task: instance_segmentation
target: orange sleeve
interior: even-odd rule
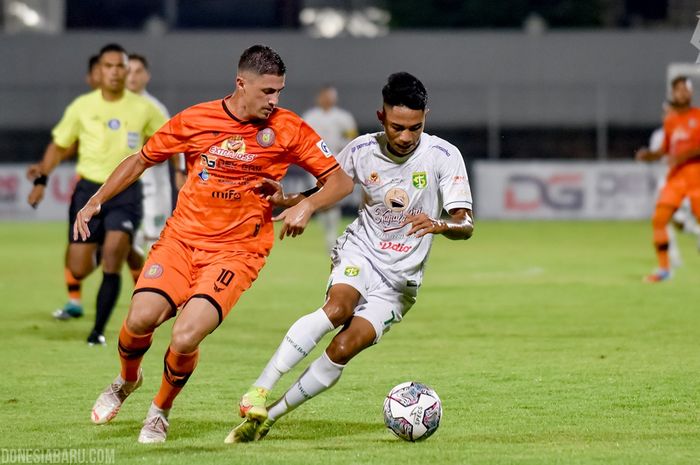
[[[294,154],[295,159],[294,163],[313,175],[319,180],[321,180],[337,169],[339,169],[339,165],[334,157],[332,152],[320,137],[307,123],[302,120],[296,136],[289,148],[290,152]]]
[[[144,146],[141,151],[141,156],[150,163],[159,163],[170,158],[172,156],[181,153],[188,153],[187,147],[191,130],[188,129],[185,123],[185,112],[181,112],[172,118],[150,137]]]

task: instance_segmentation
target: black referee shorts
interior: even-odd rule
[[[91,235],[86,241],[73,239],[73,227],[77,214],[80,210],[97,191],[101,185],[81,178],[77,184],[71,199],[69,214],[69,243],[76,243],[86,242],[91,243],[103,243],[107,231],[123,231],[130,235],[133,241],[134,233],[138,230],[143,216],[143,195],[141,182],[137,181],[120,193],[102,205],[100,213],[92,218],[88,224]]]

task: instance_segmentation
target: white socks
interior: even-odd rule
[[[268,418],[273,421],[289,412],[308,400],[333,386],[339,379],[345,366],[332,362],[324,351],[322,355],[312,363],[309,367],[281,398],[268,408]]]
[[[300,318],[291,326],[277,350],[270,360],[258,379],[254,382],[254,386],[271,390],[283,374],[288,372],[310,353],[324,335],[335,329],[322,308]]]

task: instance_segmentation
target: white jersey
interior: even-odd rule
[[[161,163],[153,166],[145,171],[141,178],[144,188],[144,195],[151,198],[160,199],[161,202],[171,205],[171,191],[169,169],[166,163]],[[144,90],[141,95],[152,101],[166,118],[170,118],[170,114],[164,104],[155,97]]]
[[[149,249],[153,242],[157,240],[164,226],[165,222],[172,212],[172,190],[168,163],[159,163],[146,170],[141,177],[143,188],[143,218],[141,226],[135,237],[134,247],[139,250]],[[168,109],[157,99],[145,91],[141,95],[152,101],[166,117],[170,117]]]
[[[339,153],[357,134],[357,129],[355,121],[352,115],[347,111],[337,107],[333,107],[327,111],[319,107],[314,107],[303,114],[302,118],[318,133],[334,154]]]
[[[460,152],[455,146],[438,137],[423,133],[418,146],[414,153],[403,162],[388,152],[384,132],[359,136],[335,157],[345,171],[362,189],[362,199],[358,217],[337,240],[335,254],[346,252],[366,256],[377,271],[397,290],[421,286],[424,267],[432,245],[433,235],[429,234],[420,238],[406,235],[412,225],[400,226],[407,216],[423,212],[431,218],[440,218],[443,209],[472,208],[472,199],[465,164]]]

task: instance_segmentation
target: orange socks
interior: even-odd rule
[[[183,354],[176,352],[169,346],[164,357],[164,368],[161,386],[154,400],[154,404],[158,407],[165,410],[170,409],[175,398],[183,388],[196,367],[199,354],[199,349],[187,354]]]
[[[660,269],[670,270],[670,264],[668,251],[669,247],[669,237],[665,227],[670,221],[675,210],[667,206],[657,205],[652,220],[653,236],[653,240]]]
[[[75,278],[67,267],[64,270],[64,276],[69,298],[71,301],[80,302],[81,298],[81,281]]]
[[[153,336],[152,332],[145,335],[137,335],[132,333],[126,328],[126,320],[122,325],[119,337],[118,350],[121,363],[121,377],[126,381],[132,382],[137,380],[139,368],[144,355],[150,347],[152,342]]]

